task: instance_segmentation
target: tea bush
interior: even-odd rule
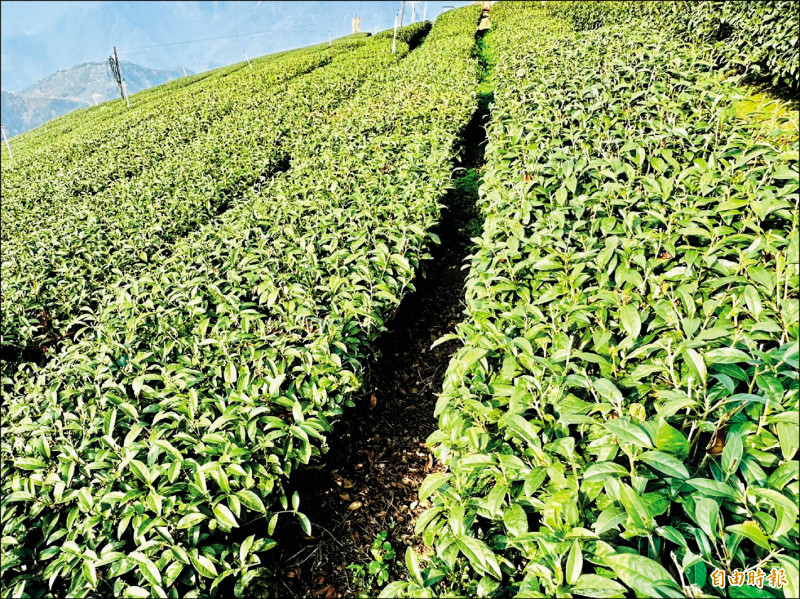
[[[280,514],[295,514],[306,531],[310,523],[283,491],[285,476],[326,449],[325,437],[360,384],[362,361],[388,313],[397,307],[434,237],[427,232],[439,219],[439,201],[447,184],[458,135],[474,111],[477,64],[473,54],[476,9],[469,7],[440,17],[427,40],[407,57],[376,73],[314,130],[286,141],[293,168],[285,175],[251,190],[231,210],[176,244],[173,251],[109,293],[78,339],[60,349],[43,368],[29,363],[4,381],[1,438],[2,595],[212,596],[227,577],[235,576],[240,594],[258,570],[259,554],[275,544],[270,538]]]
[[[208,93],[192,97],[194,109],[186,111],[187,98],[170,98],[152,109],[164,111],[157,117],[147,113],[142,117],[148,136],[134,128],[121,140],[112,137],[78,162],[56,169],[57,159],[49,155],[41,177],[29,177],[32,161],[15,162],[3,180],[4,205],[3,278],[4,316],[2,324],[2,344],[7,348],[47,345],[73,331],[101,302],[102,293],[169,252],[174,242],[213,218],[240,199],[245,189],[263,183],[287,164],[289,140],[313,130],[364,81],[393,61],[385,43],[373,43],[356,50],[293,55],[268,63],[265,69],[248,70],[209,86]],[[121,144],[125,151],[118,154],[108,148]],[[174,111],[181,109],[185,113],[176,121]]]
[[[713,43],[718,57],[726,67],[734,67],[744,72],[751,80],[786,89],[795,94],[800,88],[800,46],[798,42],[800,31],[800,14],[795,3],[788,0],[765,2],[746,0],[733,0],[722,2],[707,0],[696,1],[670,0],[655,2],[613,1],[588,2],[556,0],[547,2],[544,6],[547,11],[567,18],[577,30],[594,29],[605,25],[630,23],[644,17],[653,24],[670,30],[676,35],[685,36],[693,41]]]
[[[397,40],[406,44],[412,49],[419,45],[419,44],[431,30],[431,21],[421,21],[397,29]],[[394,28],[375,33],[374,39],[387,39],[392,40],[394,37]]]
[[[713,569],[784,568],[788,584],[775,592],[790,598],[798,594],[798,224],[798,140],[784,116],[765,130],[736,115],[737,90],[722,82],[711,46],[684,41],[650,20],[578,32],[568,22],[540,11],[537,4],[500,3],[492,11],[493,28],[486,42],[496,57],[494,101],[480,205],[486,219],[471,262],[466,294],[467,316],[456,334],[463,346],[450,363],[436,411],[439,427],[427,440],[448,471],[428,476],[418,494],[433,503],[415,526],[433,552],[422,561],[411,549],[407,555],[408,580],[390,583],[385,596],[685,597],[726,596],[709,580]]]

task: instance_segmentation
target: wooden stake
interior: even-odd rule
[[[13,160],[13,153],[10,146],[5,130],[4,126],[0,126],[0,129],[2,129],[2,135],[9,153],[11,159],[12,158]]]

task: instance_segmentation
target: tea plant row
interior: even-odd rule
[[[74,154],[69,150],[76,148],[91,151],[109,135],[125,135],[130,124],[140,122],[145,114],[150,118],[160,115],[158,102],[167,102],[166,110],[174,110],[171,103],[184,98],[183,92],[202,93],[209,93],[224,79],[240,71],[237,78],[249,70],[247,61],[177,79],[130,95],[131,105],[128,110],[123,100],[114,100],[63,115],[19,136],[13,138],[14,155],[27,161],[46,152],[58,150],[59,165],[65,164],[82,157],[82,153]],[[329,48],[327,44],[287,51],[252,59],[253,70],[272,70],[275,62],[284,62],[284,67],[295,60],[316,55],[330,55],[337,52]],[[20,167],[16,160],[13,165],[4,161],[4,169],[9,166]],[[46,162],[47,167],[53,166]]]
[[[440,428],[427,440],[448,470],[427,477],[418,494],[433,504],[417,521],[416,530],[434,550],[425,560],[408,550],[408,580],[390,583],[384,595],[652,597],[726,596],[710,582],[713,570],[783,569],[787,583],[774,593],[792,598],[798,594],[798,213],[798,138],[785,117],[766,129],[736,115],[737,90],[722,81],[713,46],[685,42],[649,19],[575,33],[569,23],[535,7],[501,3],[494,7],[488,45],[496,57],[494,100],[481,205],[486,220],[472,260],[467,286],[467,318],[457,329],[463,347],[450,363],[436,411]]]
[[[19,203],[11,196],[8,214],[4,205],[4,225],[8,217],[9,239],[4,243],[2,292],[4,300],[3,345],[18,347],[47,345],[76,331],[102,302],[102,294],[171,252],[172,244],[240,199],[249,187],[265,182],[278,169],[286,167],[293,138],[304,136],[319,127],[320,123],[368,77],[396,59],[389,53],[387,43],[373,42],[351,52],[341,52],[323,67],[317,59],[279,62],[267,73],[246,71],[236,82],[223,80],[212,92],[226,105],[225,114],[216,113],[212,122],[196,123],[190,140],[176,141],[160,159],[151,154],[152,164],[131,178],[118,179],[96,193],[77,195],[68,188],[37,204],[22,189]],[[157,143],[163,132],[151,138],[154,152],[161,152]],[[319,67],[304,76],[310,65]],[[180,139],[184,133],[175,131],[174,136]]]
[[[331,57],[315,53],[308,55],[302,53],[297,57],[271,62],[257,71],[242,71],[228,79],[206,79],[196,85],[176,91],[159,101],[141,103],[129,111],[125,111],[106,123],[92,123],[87,127],[69,134],[54,136],[52,144],[30,143],[36,149],[35,153],[3,162],[3,194],[9,216],[3,235],[4,240],[24,234],[34,215],[57,213],[61,205],[87,199],[109,187],[122,184],[173,155],[197,137],[208,133],[229,113],[240,107],[237,100],[272,88],[329,61]]]
[[[100,126],[124,132],[126,128],[118,126],[126,114],[132,114],[145,107],[149,111],[152,107],[152,103],[166,99],[175,100],[177,91],[192,86],[197,86],[191,91],[196,92],[210,85],[218,85],[221,79],[229,77],[238,71],[251,68],[246,60],[228,66],[175,79],[164,84],[138,92],[130,97],[132,103],[130,111],[124,107],[124,102],[113,100],[100,105],[72,112],[57,118],[14,139],[15,156],[31,154],[39,155],[42,150],[53,144],[63,147],[65,143],[75,143],[81,139],[71,139],[75,134],[80,135],[83,129],[91,127],[93,132],[100,133]],[[288,68],[288,63],[304,56],[309,57],[318,53],[323,62],[346,49],[357,47],[365,43],[369,34],[357,34],[332,40],[333,49],[326,43],[294,50],[283,51],[249,60],[253,69],[260,70],[274,66],[274,62],[281,60]],[[71,156],[60,156],[60,158],[69,160]]]
[[[575,29],[580,31],[612,24],[623,24],[645,18],[653,24],[692,41],[713,44],[714,57],[718,67],[739,71],[751,81],[767,84],[796,94],[800,89],[800,50],[798,46],[798,32],[800,28],[800,15],[795,4],[789,0],[766,2],[735,0],[726,2],[673,0],[657,2],[606,1],[588,2],[555,0],[543,5],[548,12],[568,19]]]
[[[406,292],[432,238],[428,231],[438,219],[440,197],[448,182],[454,146],[473,109],[477,67],[472,51],[476,9],[470,7],[441,16],[424,43],[407,57],[374,74],[346,103],[301,136],[289,136],[292,170],[254,190],[218,219],[175,244],[172,253],[120,284],[116,295],[105,295],[89,334],[62,348],[43,368],[26,363],[9,383],[2,411],[2,595],[56,591],[72,597],[94,594],[121,596],[193,596],[216,593],[221,582],[233,576],[241,593],[258,570],[261,554],[275,544],[270,538],[279,519],[293,516],[308,532],[309,521],[298,511],[300,498],[283,494],[284,477],[325,449],[325,436],[359,387],[365,357],[384,320]]]

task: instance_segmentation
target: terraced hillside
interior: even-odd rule
[[[354,36],[178,80],[116,102],[77,112],[14,139],[14,159],[2,153],[2,310],[0,432],[0,597],[296,596],[667,597],[798,596],[800,248],[798,158],[796,15],[785,2],[536,2],[499,2],[490,9],[472,5],[400,30],[395,55],[390,33]]]
[[[4,244],[4,343],[26,343],[57,335],[44,363],[8,361],[3,374],[3,526],[10,544],[4,547],[4,588],[11,592],[123,595],[209,593],[233,575],[245,584],[281,513],[294,513],[307,529],[308,521],[282,491],[285,477],[325,448],[326,435],[359,384],[362,356],[404,294],[429,242],[428,230],[438,217],[438,200],[449,177],[451,152],[460,127],[471,116],[477,67],[472,55],[474,10],[442,17],[418,49],[390,54],[391,40],[368,38],[267,61],[254,71],[241,69],[222,79],[210,77],[153,101],[152,111],[165,117],[152,122],[144,106],[133,120],[152,134],[141,149],[131,148],[105,169],[97,167],[88,189],[79,187],[91,165],[105,164],[109,149],[89,144],[84,158],[39,171],[40,179],[28,177],[25,159],[8,166],[9,244]],[[170,124],[185,94],[202,96],[191,104],[205,116]],[[104,120],[94,134],[116,148],[119,124]],[[257,533],[238,537],[230,531],[260,521]],[[158,140],[174,125],[170,155]],[[42,194],[32,215],[27,184]],[[291,169],[273,177],[282,160]],[[62,145],[54,142],[47,150],[62,152]]]
[[[798,156],[797,113],[772,104],[761,115],[750,112],[738,86],[742,76],[724,64],[729,48],[685,37],[661,19],[674,19],[681,3],[547,3],[501,3],[492,10],[493,29],[483,43],[493,65],[494,98],[480,207],[486,221],[473,253],[466,287],[467,317],[457,330],[463,346],[450,363],[436,411],[440,428],[427,439],[447,470],[427,477],[418,495],[433,504],[417,521],[416,530],[432,549],[422,566],[409,548],[407,581],[392,582],[385,593],[407,595],[647,597],[728,596],[714,581],[758,568],[776,584],[742,589],[740,596],[794,596],[798,591]],[[796,53],[790,70],[796,83]]]

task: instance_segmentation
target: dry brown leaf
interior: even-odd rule
[[[710,442],[708,452],[711,455],[718,455],[722,453],[725,446],[725,440],[726,440],[724,428],[719,428],[715,430],[715,431]]]

